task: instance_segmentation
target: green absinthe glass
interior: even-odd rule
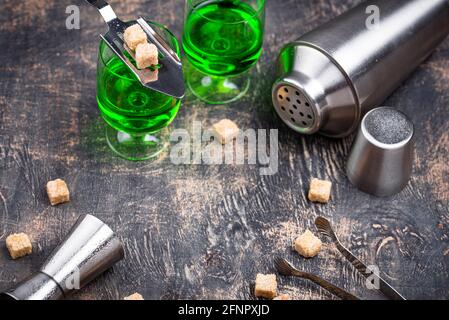
[[[186,75],[188,85],[192,92],[203,101],[213,104],[220,104],[235,101],[244,95],[249,87],[249,78],[246,73],[258,60],[262,52],[265,18],[265,0],[186,0],[186,14],[183,38],[183,46],[189,65]]]
[[[106,136],[108,144],[114,152],[125,159],[134,161],[145,160],[157,157],[169,144],[168,133],[164,129],[173,121],[177,114],[181,104],[180,100],[163,94],[144,87],[132,72],[110,49],[105,42],[101,41],[100,45],[97,69],[97,102],[103,118],[108,125],[106,129]],[[155,30],[170,46],[180,57],[180,47],[174,35],[164,27],[152,22],[148,22]]]

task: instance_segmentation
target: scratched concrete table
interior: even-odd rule
[[[259,175],[260,166],[246,165],[235,166],[173,165],[166,153],[158,162],[130,163],[115,157],[106,146],[95,98],[96,57],[99,32],[105,29],[98,12],[76,0],[81,7],[81,30],[66,30],[66,7],[74,1],[4,0],[0,5],[0,209],[0,290],[4,290],[36,270],[81,214],[94,214],[112,226],[120,236],[125,246],[126,259],[73,297],[73,299],[119,299],[138,290],[147,299],[205,298],[212,299],[253,299],[252,288],[256,272],[273,272],[270,257],[283,255],[305,270],[322,276],[363,298],[382,298],[363,287],[364,281],[330,244],[326,244],[321,255],[313,260],[303,260],[290,251],[292,239],[306,228],[314,229],[313,221],[319,214],[333,220],[344,243],[355,253],[370,264],[378,265],[391,283],[408,298],[449,299],[449,123],[449,41],[445,42],[437,51],[386,103],[407,113],[416,125],[417,148],[414,175],[406,189],[400,194],[389,199],[380,199],[361,193],[351,186],[345,176],[344,166],[353,138],[333,140],[317,136],[303,137],[287,129],[275,115],[270,102],[270,89],[274,76],[274,61],[281,46],[301,34],[343,12],[359,1],[342,0],[292,0],[268,1],[264,55],[254,71],[251,91],[243,100],[228,106],[208,107],[188,95],[173,127],[190,129],[194,120],[206,126],[225,117],[236,120],[241,128],[279,129],[279,172],[271,176]],[[180,38],[183,21],[183,2],[178,0],[110,1],[125,19],[145,15],[170,27]],[[280,278],[279,289],[297,299],[334,299],[331,295],[314,285],[302,280]],[[6,236],[14,232],[26,232],[33,238],[34,254],[16,261],[10,259],[4,244]],[[327,205],[310,204],[305,197],[310,177],[328,178],[334,182],[332,201]],[[58,177],[65,178],[72,192],[72,202],[56,207],[50,207],[44,189],[47,180]]]

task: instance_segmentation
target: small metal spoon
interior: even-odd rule
[[[340,288],[319,277],[312,274],[300,271],[293,266],[293,265],[283,258],[277,257],[274,261],[276,268],[281,275],[288,276],[293,276],[309,280],[320,286],[329,292],[340,298],[344,300],[360,300],[359,298]]]

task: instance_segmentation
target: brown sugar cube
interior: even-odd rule
[[[286,294],[281,294],[283,295],[280,295],[274,298],[273,300],[285,300],[283,301],[291,300],[290,295]]]
[[[46,187],[48,196],[51,204],[53,206],[70,201],[70,194],[67,185],[64,181],[60,179],[56,179],[56,180],[48,182]]]
[[[295,250],[301,255],[306,258],[310,258],[314,257],[320,252],[322,245],[322,243],[320,239],[314,235],[311,231],[307,230],[295,240],[294,245]]]
[[[26,255],[31,254],[32,250],[32,245],[30,240],[27,234],[23,233],[18,233],[20,234],[13,234],[7,237],[6,240],[6,245],[12,259],[16,259],[22,257]]]
[[[213,131],[214,135],[220,142],[220,143],[224,145],[234,140],[237,136],[240,130],[236,124],[232,121],[228,119],[225,119],[213,125]]]
[[[257,274],[256,278],[255,289],[255,296],[257,297],[261,297],[265,298],[272,299],[277,296],[277,286],[276,275],[272,274],[267,275],[261,274]]]
[[[330,199],[332,183],[328,181],[325,181],[317,179],[312,179],[308,195],[309,200],[313,202],[328,203]]]
[[[135,293],[129,296],[124,298],[124,300],[144,300],[142,295],[138,293]]]
[[[145,78],[144,76],[145,83],[149,83],[158,81],[159,71],[159,69],[155,68],[155,70],[153,71],[149,69],[144,70]]]
[[[124,40],[126,44],[130,49],[134,51],[137,47],[138,45],[143,43],[147,43],[147,36],[146,34],[139,24],[134,24],[126,29],[124,33]]]
[[[136,50],[135,54],[135,58],[138,70],[139,69],[144,69],[154,65],[158,65],[158,51],[157,47],[153,44],[151,44],[146,42],[144,43],[138,44]]]

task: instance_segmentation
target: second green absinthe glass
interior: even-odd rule
[[[264,25],[259,12],[248,4],[241,1],[228,1],[209,0],[198,3],[187,15],[183,39],[183,46],[189,62],[200,71],[208,75],[228,77],[238,75],[247,71],[256,63],[260,56],[262,51]]]

